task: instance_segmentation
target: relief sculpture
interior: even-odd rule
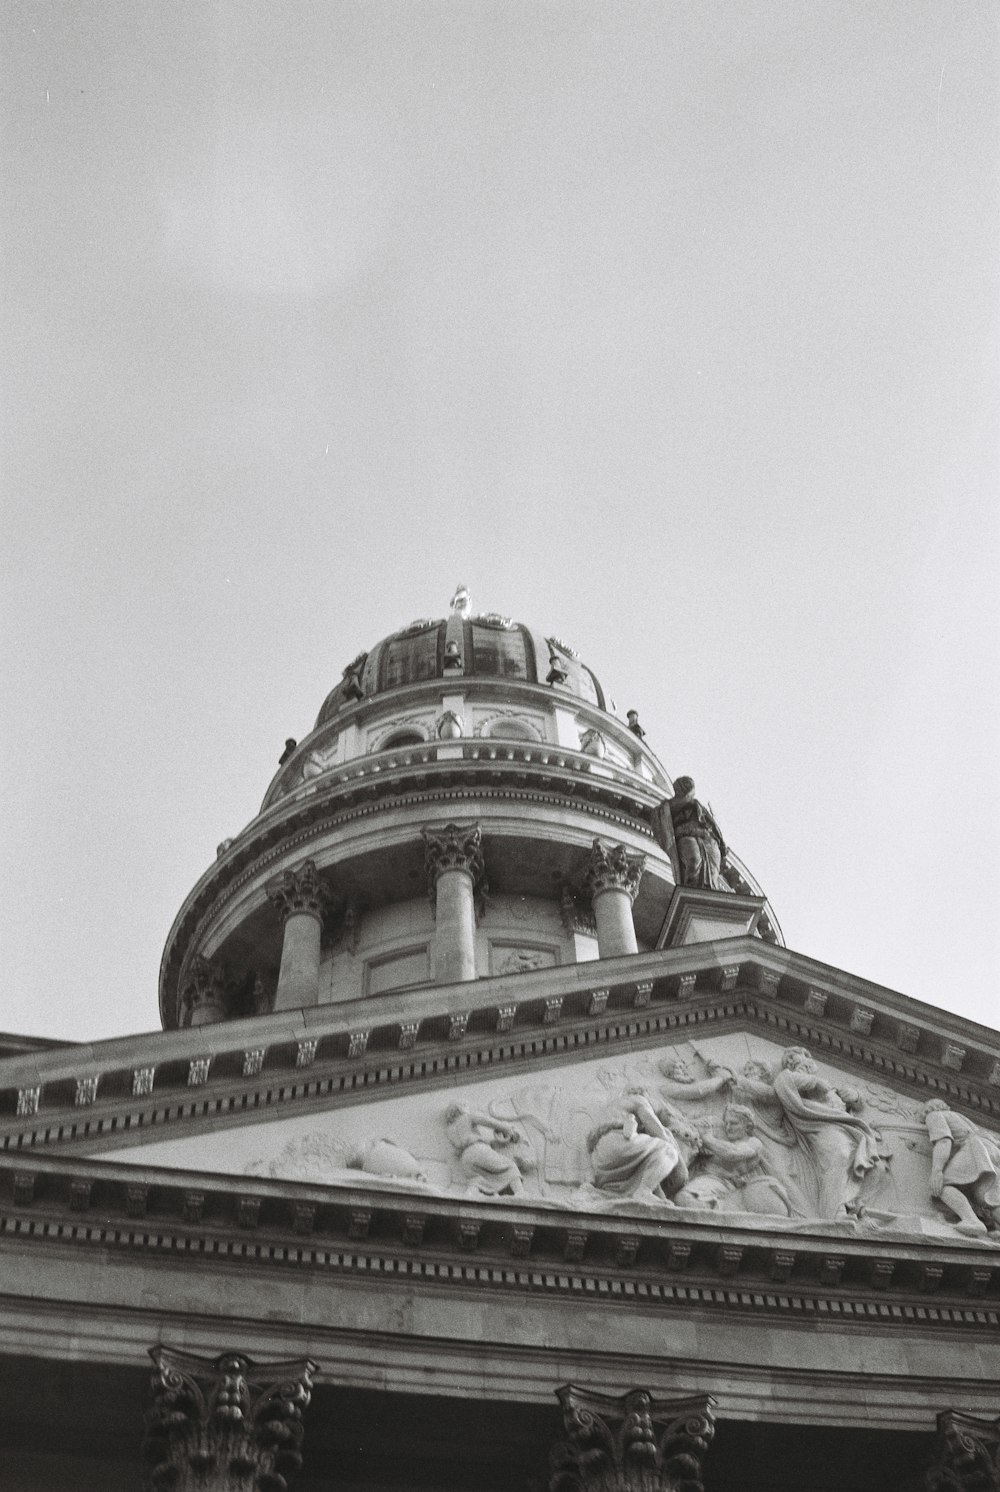
[[[810,1051],[732,1032],[653,1050],[634,1049],[616,1059],[566,1062],[520,1084],[501,1076],[459,1086],[452,1103],[399,1095],[380,1104],[376,1129],[371,1108],[343,1109],[275,1131],[270,1159],[259,1156],[247,1167],[254,1172],[345,1185],[412,1190],[628,1215],[637,1208],[684,1212],[691,1221],[723,1214],[732,1222],[744,1217],[756,1228],[828,1232],[944,1236],[1000,1246],[1000,1138],[937,1100],[921,1104],[873,1083],[858,1085],[815,1060]]]

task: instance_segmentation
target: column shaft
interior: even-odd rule
[[[603,959],[625,954],[635,954],[638,950],[633,917],[631,896],[626,890],[615,887],[595,891],[592,896],[592,902],[597,931],[599,957]]]
[[[316,1005],[319,998],[319,980],[321,945],[321,920],[311,912],[291,913],[285,921],[280,968],[274,1009],[294,1009]]]
[[[474,885],[472,874],[464,869],[453,868],[439,871],[436,882],[436,925],[433,949],[434,978],[443,983],[471,980],[476,978]]]

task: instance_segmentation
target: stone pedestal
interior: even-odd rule
[[[154,1407],[147,1416],[144,1456],[149,1467],[148,1488],[183,1492],[286,1492],[289,1476],[301,1467],[302,1415],[309,1404],[316,1365],[308,1359],[261,1364],[233,1352],[211,1360],[160,1346],[150,1352],[156,1368],[153,1379]]]
[[[604,846],[600,840],[595,840],[590,854],[586,879],[590,890],[596,926],[600,959],[638,952],[632,912],[632,907],[645,866],[645,856],[629,853],[621,846]]]
[[[484,865],[481,847],[481,832],[478,826],[461,827],[449,823],[441,829],[424,828],[425,858],[431,900],[435,910],[436,926],[433,947],[433,975],[438,982],[447,983],[476,979],[475,947],[475,896],[484,879]]]
[[[298,870],[285,872],[281,881],[270,889],[268,894],[284,923],[283,945],[274,1009],[295,1009],[318,1004],[322,922],[324,896],[313,861],[306,861]]]

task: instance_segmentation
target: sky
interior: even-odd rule
[[[347,661],[414,617],[444,615],[457,582],[469,585],[474,610],[497,610],[559,635],[579,650],[623,711],[634,706],[668,772],[692,774],[730,843],[768,892],[790,948],[996,1028],[999,1024],[998,404],[998,14],[993,0],[531,0],[94,0],[7,0],[0,11],[3,86],[3,710],[0,854],[0,1030],[84,1040],[156,1028],[158,960],[176,910],[217,849],[256,814],[286,736],[303,737]]]

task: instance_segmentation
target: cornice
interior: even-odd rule
[[[904,1244],[872,1238],[824,1238],[637,1216],[611,1217],[515,1204],[236,1177],[55,1157],[0,1157],[0,1249],[15,1240],[18,1248],[99,1249],[135,1257],[196,1256],[200,1267],[229,1267],[242,1260],[256,1265],[499,1296],[539,1294],[608,1304],[619,1311],[632,1300],[667,1312],[692,1310],[839,1323],[862,1331],[927,1328],[995,1334],[1000,1324],[1000,1260],[994,1250],[927,1242]]]
[[[438,1087],[503,1069],[520,1071],[557,1060],[668,1042],[694,1029],[756,1028],[773,1040],[807,1044],[819,1055],[865,1076],[879,1075],[918,1097],[942,1097],[976,1115],[1000,1119],[1000,1039],[996,1032],[818,964],[804,956],[746,937],[391,994],[331,1005],[14,1057],[0,1062],[0,1150],[133,1143],[136,1130],[191,1133],[270,1112],[294,1114],[355,1102],[359,1096],[422,1086]]]

